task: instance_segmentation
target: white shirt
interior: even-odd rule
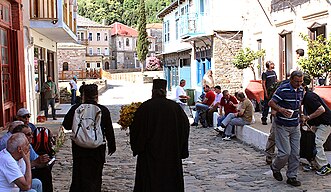
[[[176,101],[180,101],[179,100],[184,98],[180,98],[179,96],[186,96],[186,92],[185,92],[184,88],[179,85],[176,87]]]
[[[216,94],[215,101],[214,99],[213,105],[214,107],[216,103],[220,103],[222,97],[223,97],[222,93],[218,93],[220,94]]]
[[[0,152],[0,191],[13,192],[19,192],[20,190],[16,184],[13,182],[17,179],[24,176],[26,170],[26,166],[24,161],[23,158],[17,161],[13,158],[11,154],[5,149],[1,151]]]
[[[71,86],[72,85],[71,89],[77,90],[77,83],[72,79],[70,82]]]

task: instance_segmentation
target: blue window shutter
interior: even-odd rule
[[[197,68],[197,85],[200,86],[201,86],[202,76],[202,67],[200,62],[202,61],[196,60]]]

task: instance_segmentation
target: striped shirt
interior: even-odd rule
[[[277,112],[276,117],[277,117],[275,121],[278,125],[282,125],[287,127],[291,127],[298,126],[299,122],[299,111],[303,97],[303,89],[300,87],[295,90],[290,83],[287,83],[283,84],[277,89],[272,98],[272,100],[276,102],[279,106],[286,109],[290,109],[294,111],[291,117],[289,118],[285,117],[282,113]]]

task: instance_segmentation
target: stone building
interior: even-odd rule
[[[146,27],[147,34],[155,39],[155,44],[154,53],[151,53],[151,57],[152,55],[153,57],[155,52],[155,55],[162,53],[162,23],[150,23],[152,24],[147,24]]]
[[[58,56],[58,60],[59,66],[58,65],[59,73],[59,79],[64,80],[71,80],[73,76],[77,76],[79,78],[86,78],[86,74],[84,74],[86,71],[86,46],[81,45],[79,44],[67,43],[63,43],[58,46],[58,50],[57,52]]]
[[[200,95],[202,90],[202,79],[205,73],[211,69],[214,73],[214,80],[216,85],[220,85],[224,89],[229,89],[231,93],[242,90],[242,70],[237,70],[231,62],[236,52],[241,48],[242,42],[242,27],[243,25],[242,12],[243,7],[237,4],[244,4],[244,0],[225,1],[211,0],[191,1],[193,0],[180,0],[172,3],[157,15],[163,19],[163,60],[165,73],[169,83],[169,89],[174,86],[178,85],[180,79],[185,79],[189,82],[186,88],[195,88],[196,96]]]

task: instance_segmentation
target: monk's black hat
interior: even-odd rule
[[[154,79],[153,82],[153,88],[151,89],[161,89],[166,90],[167,82],[166,80],[162,79]]]

